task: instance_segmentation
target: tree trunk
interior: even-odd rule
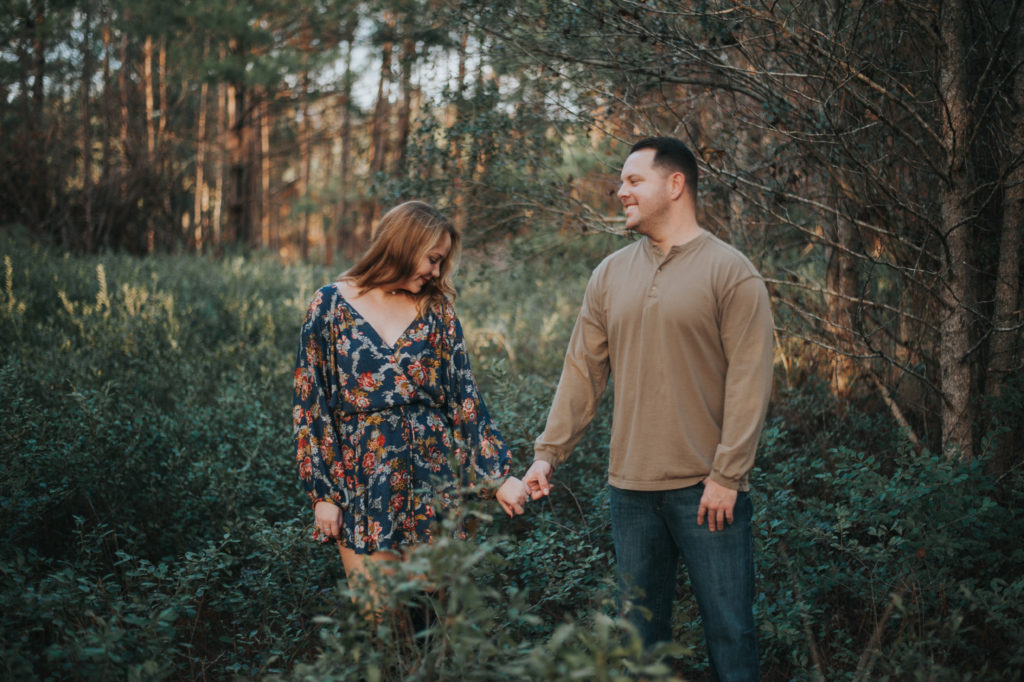
[[[381,64],[376,102],[372,124],[372,144],[370,170],[374,175],[383,171],[387,166],[387,159],[389,148],[390,108],[391,63],[393,50],[393,45],[390,41],[384,43],[381,49]],[[357,241],[362,245],[370,238],[379,212],[379,204],[375,201],[371,200],[366,203],[365,219],[356,236]]]
[[[411,131],[412,91],[412,84],[411,73],[416,57],[416,42],[411,38],[406,38],[403,42],[401,57],[401,94],[402,98],[397,117],[397,152],[393,167],[393,175],[398,176],[403,175],[406,169],[408,139]]]
[[[49,145],[48,133],[45,128],[45,91],[47,38],[45,31],[46,4],[44,0],[36,0],[30,7],[29,23],[32,30],[32,83],[29,127],[31,156],[30,164],[31,172],[26,204],[30,221],[35,229],[45,229],[49,220],[49,208],[52,184],[47,160],[47,149]],[[66,230],[66,221],[62,221],[60,240],[65,245],[69,239]]]
[[[970,204],[970,180],[967,162],[970,117],[966,78],[966,29],[968,16],[965,0],[948,0],[940,9],[940,33],[945,49],[941,58],[940,77],[942,136],[946,161],[946,176],[941,192],[941,218],[944,237],[944,280],[940,285],[943,314],[940,326],[941,340],[939,355],[943,400],[942,419],[942,439],[944,452],[967,459],[973,458],[975,453],[973,431],[972,368],[969,309],[973,304],[973,289],[970,274],[970,243],[973,214]]]
[[[256,245],[265,247],[269,245],[267,214],[263,211],[264,207],[264,179],[263,174],[265,167],[264,162],[266,158],[264,143],[264,132],[265,126],[264,113],[266,104],[265,99],[258,104],[254,106],[252,116],[252,169],[253,177],[250,188],[251,193],[250,210],[253,214],[252,221],[253,234],[251,239]]]
[[[242,158],[242,143],[238,118],[238,110],[242,107],[244,95],[240,92],[240,86],[236,84],[228,84],[226,96],[226,117],[224,130],[226,157],[226,186],[227,220],[223,237],[226,242],[234,243],[239,240],[242,228],[244,169]]]
[[[390,123],[390,105],[391,63],[393,48],[392,43],[386,42],[381,49],[381,64],[376,101],[372,126],[372,146],[371,171],[375,173],[383,171],[387,167],[388,143]]]
[[[749,253],[746,237],[747,225],[749,219],[747,201],[741,192],[732,190],[729,194],[728,204],[729,208],[729,235],[730,243],[742,252]],[[736,145],[733,151],[732,158],[737,173],[743,173],[750,168],[751,162],[752,137],[750,131],[744,126],[740,126],[737,132]]]
[[[83,43],[82,52],[83,56],[81,86],[81,138],[83,219],[81,234],[83,238],[83,247],[90,253],[93,248],[93,224],[92,217],[93,183],[93,170],[90,101],[91,84],[93,76],[93,57],[90,43],[92,26],[91,3],[85,2],[83,10],[82,39]]]
[[[112,47],[112,39],[109,18],[104,8],[103,15],[103,61],[102,65],[104,98],[102,96],[104,125],[102,137],[101,165],[100,172],[101,183],[105,183],[110,174],[111,168],[111,148],[110,141],[112,136],[110,132],[117,129],[113,106],[113,98],[109,94],[114,91],[111,75],[110,62],[110,55]]]
[[[124,219],[133,212],[129,208],[135,198],[130,186],[132,169],[139,154],[138,146],[134,138],[131,119],[130,94],[131,83],[129,77],[130,72],[135,66],[131,51],[127,34],[123,32],[120,37],[118,83],[118,116],[120,147],[120,155],[116,180],[116,191],[112,192],[112,201],[118,208],[116,216],[111,220],[110,241],[119,246],[126,246],[134,252],[139,250],[140,240],[136,234],[136,226],[133,220],[130,224]],[[130,18],[130,14],[125,17]]]
[[[1003,380],[1016,368],[1016,343],[1021,336],[1020,285],[1021,278],[1020,265],[1021,242],[1024,231],[1024,68],[1018,66],[1011,91],[1012,120],[1008,124],[1009,134],[1006,140],[1007,157],[1011,166],[1003,186],[1002,224],[993,318],[993,329],[988,352],[989,362],[986,377],[986,393],[992,396],[999,395]],[[1018,17],[1016,60],[1017,65],[1024,63],[1024,39],[1019,32],[1024,29],[1024,17]]]
[[[465,105],[466,91],[468,41],[468,31],[463,31],[458,50],[457,93],[455,111],[455,120],[451,122],[451,126],[449,130],[449,158],[453,159],[455,166],[451,171],[453,200],[454,207],[453,225],[460,233],[464,232],[467,222],[467,217],[464,157],[461,138],[462,134],[461,125]]]
[[[152,36],[146,35],[143,47],[143,82],[145,111],[146,155],[143,171],[150,175],[154,163],[156,135],[155,128],[155,98],[153,56],[153,43]],[[154,216],[148,211],[145,219],[146,231],[145,248],[147,253],[152,253],[155,245]],[[155,203],[156,197],[144,197],[151,206]]]
[[[193,226],[191,244],[196,251],[202,251],[206,218],[206,208],[208,192],[206,185],[205,171],[206,155],[206,134],[208,106],[208,84],[204,78],[200,86],[196,130],[196,146],[195,179],[193,214]]]
[[[227,190],[228,208],[226,240],[252,245],[255,237],[253,226],[252,204],[253,196],[254,152],[255,146],[252,133],[252,117],[249,107],[250,92],[243,83],[231,83],[228,89],[227,143],[228,167]],[[241,49],[236,42],[231,48],[236,51]]]
[[[143,47],[143,81],[145,104],[145,109],[147,162],[152,163],[155,147],[155,97],[153,59],[153,37],[147,34]]]
[[[119,136],[121,143],[121,184],[120,190],[124,191],[124,179],[127,174],[128,160],[134,152],[134,147],[130,135],[129,106],[129,89],[128,76],[131,66],[128,36],[122,33],[119,47],[120,63],[118,74],[119,120]]]
[[[33,66],[32,105],[33,121],[36,125],[42,125],[45,101],[45,91],[44,87],[46,67],[46,52],[47,44],[45,32],[46,5],[45,0],[37,0],[32,4],[31,13],[31,20],[34,31],[32,38],[33,46]]]
[[[836,204],[838,208],[834,217],[837,247],[833,247],[829,275],[829,289],[837,293],[827,299],[829,318],[832,324],[836,347],[831,365],[831,382],[833,393],[842,398],[849,397],[857,372],[857,367],[851,356],[857,346],[853,337],[856,329],[856,306],[854,299],[859,298],[859,280],[853,255],[856,244],[855,227],[844,211],[846,203],[842,197],[836,197]]]
[[[226,171],[226,155],[225,146],[227,137],[229,89],[225,83],[218,83],[217,91],[216,128],[215,135],[221,142],[217,145],[215,154],[214,181],[214,193],[211,223],[213,244],[218,247],[222,244],[224,189],[224,182]],[[224,59],[224,51],[221,49],[221,58]]]
[[[309,102],[309,72],[304,72],[300,78],[301,86],[301,119],[299,130],[300,175],[297,195],[300,199],[301,212],[300,221],[300,251],[303,261],[307,261],[309,256],[310,228],[310,204],[309,200],[310,186],[311,160],[310,141],[311,133]]]
[[[155,113],[157,117],[156,125],[156,148],[161,149],[166,132],[169,110],[167,83],[167,42],[166,37],[161,37],[157,53],[157,78],[159,82],[158,89],[158,105]],[[163,155],[161,152],[161,163]]]
[[[1017,168],[1010,174],[1005,188],[1002,207],[1003,219],[993,321],[993,329],[989,354],[990,360],[987,377],[988,394],[998,396],[1003,380],[1017,368],[1016,345],[1021,336],[1021,315],[1019,291],[1021,242],[1024,231],[1024,166],[1018,164]],[[1018,125],[1017,135],[1024,135],[1024,126]],[[1017,159],[1024,158],[1019,150],[1015,155]]]
[[[259,122],[260,120],[260,143],[259,147],[260,171],[260,209],[261,231],[264,246],[275,249],[277,245],[277,235],[271,219],[270,186],[270,175],[271,171],[270,158],[270,133],[273,123],[269,100],[261,103]]]
[[[100,166],[98,174],[101,191],[98,195],[99,203],[93,221],[92,230],[88,236],[92,243],[91,249],[98,248],[105,240],[109,227],[113,201],[109,190],[110,180],[113,170],[113,147],[111,143],[118,129],[116,110],[115,87],[111,71],[112,36],[109,13],[106,4],[101,4],[101,15],[103,53],[102,58],[102,91],[105,95],[100,99],[102,110]]]
[[[352,130],[351,97],[353,81],[351,66],[353,48],[352,41],[348,41],[346,49],[343,87],[340,101],[342,110],[341,129],[341,147],[339,169],[339,199],[334,224],[334,231],[346,255],[352,258],[355,254],[355,241],[352,232],[351,203],[349,199],[349,183],[352,149]],[[332,264],[334,255],[333,250],[328,253],[328,265]]]
[[[1024,231],[1024,68],[1018,66],[1011,90],[1011,119],[1007,124],[1008,134],[1005,141],[1006,156],[1010,165],[1003,184],[1001,237],[995,290],[991,337],[989,341],[986,377],[986,393],[991,399],[1000,396],[1004,382],[1018,367],[1018,345],[1022,337],[1022,321],[1020,292],[1022,235]],[[1014,445],[1020,442],[1021,427],[1017,426],[1016,432],[1003,433],[994,444],[996,456],[993,460],[993,468],[1002,474],[1020,463],[1020,448]],[[1024,27],[1024,15],[1018,14],[1016,35],[1017,45],[1015,63],[1020,65],[1024,59],[1024,38],[1020,35]]]
[[[158,188],[158,197],[161,202],[167,230],[165,240],[176,239],[177,230],[176,226],[184,224],[181,212],[174,205],[173,181],[169,176],[168,164],[170,153],[167,147],[166,137],[170,105],[168,99],[167,36],[160,36],[157,48],[157,68],[155,76],[158,97],[155,110],[156,122],[154,177]]]
[[[491,135],[490,128],[484,127],[480,133],[470,135],[468,159],[466,169],[467,177],[470,187],[478,187],[478,180],[485,174],[488,161],[487,151],[490,147]],[[475,81],[476,92],[483,92],[485,81],[485,65],[482,59],[476,62]],[[482,52],[488,52],[485,45]],[[473,209],[469,209],[464,213],[467,214]],[[462,229],[466,228],[464,222]]]
[[[321,194],[330,196],[330,189],[338,185],[335,175],[336,171],[336,143],[332,136],[328,135],[319,144],[321,151],[320,157],[322,166],[319,171]],[[317,213],[321,231],[323,252],[322,257],[324,264],[331,265],[333,261],[332,251],[333,247],[333,235],[334,207],[324,201],[318,201],[318,209]],[[330,130],[331,126],[337,113],[336,109],[332,109],[325,103],[322,107],[321,125],[325,131]]]

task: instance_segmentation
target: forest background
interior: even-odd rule
[[[450,214],[467,239],[458,304],[487,401],[524,471],[557,379],[561,358],[589,270],[627,240],[615,192],[618,170],[632,140],[654,133],[685,139],[701,162],[700,217],[704,227],[743,250],[764,274],[774,301],[777,385],[755,473],[760,636],[766,679],[1020,679],[1024,673],[1024,560],[1022,534],[1024,403],[1021,238],[1024,228],[1024,8],[1020,0],[762,2],[637,0],[478,2],[474,0],[215,0],[174,4],[140,0],[4,0],[0,14],[0,244],[3,253],[0,508],[3,672],[8,679],[215,679],[270,676],[324,679],[518,679],[638,675],[703,679],[699,620],[683,589],[675,629],[682,650],[666,665],[645,665],[613,609],[613,560],[605,512],[606,413],[594,423],[551,499],[519,519],[482,524],[476,543],[440,543],[419,560],[447,581],[448,598],[429,605],[444,617],[416,636],[390,622],[372,634],[348,604],[340,563],[314,544],[290,458],[290,372],[305,299],[363,249],[381,212],[404,198],[425,198]],[[396,599],[419,599],[399,580]]]

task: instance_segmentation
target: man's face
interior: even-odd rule
[[[667,215],[671,199],[670,173],[666,169],[654,166],[655,149],[641,149],[629,155],[624,164],[620,175],[621,183],[617,195],[624,208],[627,229],[636,231],[641,234],[650,234],[651,230]]]

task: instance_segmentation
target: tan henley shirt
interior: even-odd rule
[[[565,461],[593,418],[610,373],[614,378],[614,405],[609,468],[609,484],[628,490],[666,490],[692,486],[707,477],[731,489],[746,490],[767,408],[772,385],[773,327],[768,291],[754,266],[739,251],[707,232],[663,255],[646,237],[608,256],[592,273],[567,351],[563,370],[544,432],[535,440],[536,457],[556,467]]]

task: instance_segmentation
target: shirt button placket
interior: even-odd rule
[[[657,296],[658,288],[657,284],[659,276],[662,270],[663,265],[659,265],[655,270],[651,282],[651,286],[649,290],[649,295],[653,297]]]

